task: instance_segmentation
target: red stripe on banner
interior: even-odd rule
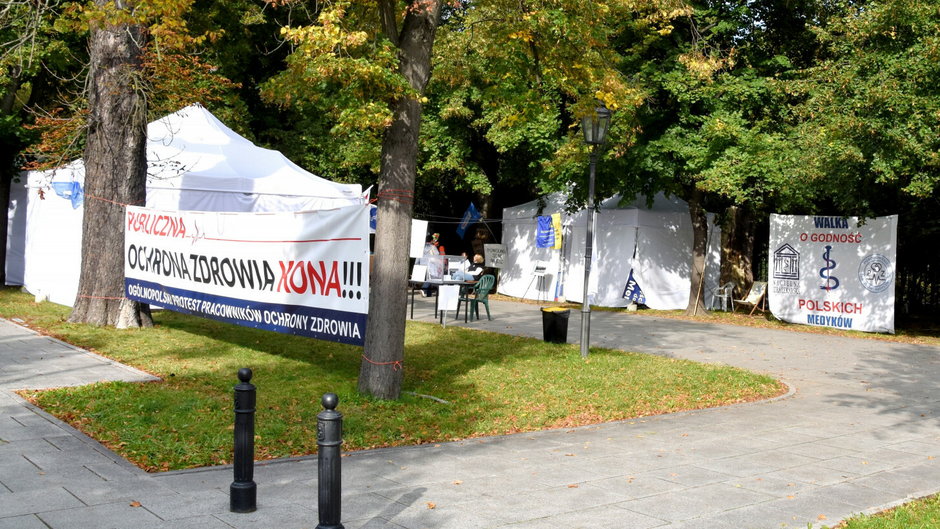
[[[327,242],[354,241],[360,241],[364,238],[342,238],[324,239],[302,240],[251,240],[235,239],[215,238],[194,236],[193,239],[207,240],[223,242],[257,243],[304,243]]]

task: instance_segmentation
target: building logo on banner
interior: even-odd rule
[[[799,288],[800,272],[800,254],[789,244],[784,244],[774,252],[773,257],[772,277],[775,291],[786,293],[797,293]]]
[[[862,225],[857,218],[826,216],[801,216],[771,215],[770,247],[774,249],[769,258],[770,277],[768,296],[770,308],[775,317],[787,322],[873,332],[894,332],[895,292],[894,286],[897,239],[897,215],[868,219]]]
[[[240,325],[356,345],[363,345],[368,307],[369,209],[360,205],[330,210],[271,214],[164,211],[128,206],[125,221],[125,293],[128,298],[172,310]]]
[[[890,262],[887,257],[879,254],[873,254],[866,257],[859,266],[859,279],[862,285],[868,290],[875,293],[880,293],[887,289],[890,285],[893,279]]]
[[[824,283],[819,287],[823,290],[830,291],[837,289],[841,283],[837,277],[832,275],[832,270],[837,266],[837,262],[834,259],[830,258],[832,247],[827,245],[822,256],[826,264],[827,265],[819,270],[819,276],[824,279]]]

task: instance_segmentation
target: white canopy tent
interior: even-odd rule
[[[685,308],[689,302],[692,235],[691,222],[687,204],[683,201],[658,194],[648,209],[644,197],[629,205],[620,205],[620,195],[601,201],[595,223],[593,260],[589,291],[593,305],[623,308],[632,302],[622,297],[631,271],[646,297],[646,305],[653,309],[668,310]],[[505,267],[500,270],[499,293],[529,299],[583,301],[584,256],[587,214],[584,209],[570,215],[564,212],[565,196],[559,193],[544,197],[541,208],[538,200],[503,209],[503,242],[507,252]],[[709,214],[709,234],[705,282],[701,292],[707,305],[710,301],[710,292],[718,284],[720,255],[720,229],[712,223],[713,215]],[[537,216],[561,213],[563,229],[563,244],[560,250],[536,247]],[[535,275],[536,266],[545,266],[544,276]]]
[[[317,176],[301,168],[276,151],[258,147],[226,126],[200,105],[192,105],[149,124],[147,130],[147,207],[170,210],[250,212],[307,211],[364,204],[369,201],[358,184],[340,184]],[[83,209],[80,189],[84,181],[84,163],[78,160],[55,170],[28,173],[24,181],[13,184],[9,209],[8,250],[6,268],[8,284],[21,284],[38,297],[66,305],[74,303],[80,271]]]

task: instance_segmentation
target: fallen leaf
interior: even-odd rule
[[[452,482],[454,483],[452,484],[457,485],[461,485],[463,482],[460,480],[456,480]]]
[[[141,507],[141,503],[137,501],[132,501],[129,505],[132,507],[137,508]]]
[[[823,514],[819,514],[821,515],[818,515],[818,519],[821,520],[826,520],[827,518],[827,516]]]
[[[565,456],[570,457],[572,457],[576,455],[573,453],[568,453],[566,454],[565,455]]]
[[[434,509],[436,508],[436,504],[433,502],[427,502],[427,504],[426,504],[428,509]]]
[[[795,496],[793,495],[789,495],[788,494],[787,499],[795,499]]]
[[[579,488],[579,485],[577,484],[570,484],[566,487],[571,488]]]

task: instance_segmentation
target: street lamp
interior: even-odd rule
[[[582,359],[588,356],[590,337],[590,319],[589,284],[593,247],[593,231],[595,211],[594,203],[595,173],[598,154],[598,147],[605,142],[608,129],[610,124],[612,112],[602,103],[591,113],[582,118],[582,127],[584,135],[585,143],[591,146],[588,198],[588,207],[587,230],[584,263],[584,281],[580,348]]]

